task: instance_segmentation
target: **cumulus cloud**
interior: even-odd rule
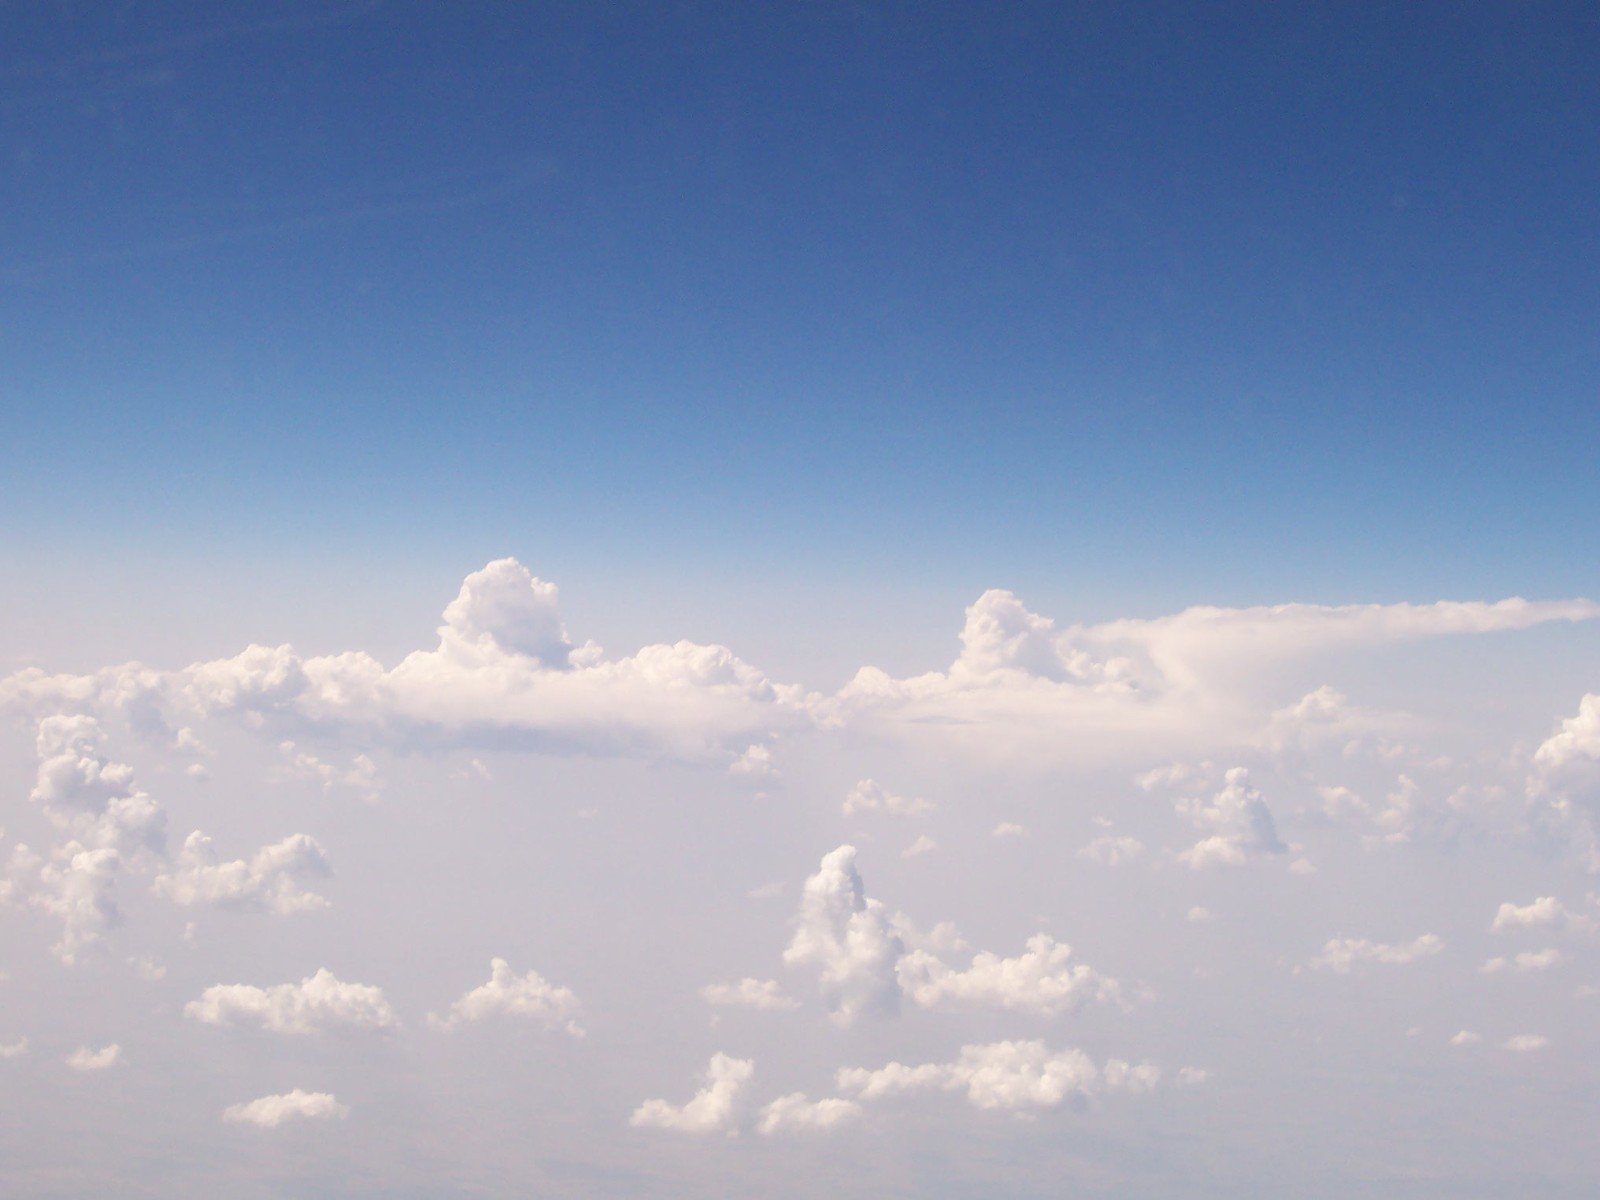
[[[244,1103],[233,1105],[223,1110],[222,1119],[227,1123],[248,1124],[263,1128],[276,1128],[291,1121],[341,1119],[347,1117],[350,1110],[329,1093],[309,1092],[297,1088],[288,1093],[269,1095]]]
[[[859,780],[846,796],[842,808],[843,815],[848,816],[864,812],[883,812],[896,816],[909,816],[931,811],[934,805],[920,797],[907,797],[886,791],[871,778]]]
[[[98,1049],[82,1046],[70,1054],[65,1060],[68,1067],[74,1070],[84,1072],[105,1070],[123,1063],[122,1051],[118,1044],[112,1043]]]
[[[1288,847],[1279,839],[1272,814],[1260,792],[1250,786],[1248,770],[1237,766],[1226,773],[1224,787],[1207,802],[1196,797],[1179,802],[1178,811],[1200,829],[1213,832],[1179,855],[1179,860],[1196,869],[1217,865],[1238,866],[1258,857],[1285,853]]]
[[[1326,969],[1341,974],[1348,974],[1356,964],[1366,962],[1395,965],[1405,965],[1439,954],[1444,946],[1442,939],[1432,934],[1424,934],[1405,944],[1385,944],[1357,938],[1332,938],[1324,945],[1322,953],[1311,961],[1312,969]]]
[[[1520,1034],[1508,1038],[1503,1044],[1503,1048],[1509,1051],[1520,1053],[1534,1052],[1546,1048],[1549,1044],[1548,1037],[1538,1034]]]
[[[1496,974],[1509,972],[1520,973],[1543,971],[1559,965],[1566,960],[1557,948],[1547,948],[1539,951],[1520,952],[1510,957],[1496,957],[1488,960],[1478,969],[1485,974]]]
[[[925,835],[920,835],[901,852],[901,858],[910,859],[920,857],[930,853],[937,849],[937,843],[931,838]]]
[[[153,892],[182,907],[207,906],[229,909],[264,911],[285,916],[328,907],[326,899],[305,887],[307,881],[325,878],[331,874],[323,847],[307,834],[294,834],[257,851],[251,858],[222,862],[213,847],[211,838],[197,830],[186,838],[175,867],[169,872],[156,876]]]
[[[1027,941],[1024,953],[1006,959],[989,952],[978,953],[965,970],[956,970],[926,950],[912,950],[897,963],[897,976],[904,992],[917,1006],[925,1008],[955,1007],[962,1008],[991,1007],[1046,1016],[1055,1015],[1089,1001],[1120,1002],[1120,985],[1086,964],[1071,962],[1072,948],[1040,932]]]
[[[763,980],[747,977],[733,983],[708,984],[700,990],[700,995],[708,1004],[719,1007],[741,1007],[767,1011],[783,1011],[798,1008],[798,1001],[784,994],[777,980]]]
[[[13,1042],[0,1044],[0,1059],[7,1059],[19,1057],[26,1054],[30,1046],[29,1038],[23,1037]]]
[[[203,1023],[226,1027],[248,1027],[274,1033],[304,1035],[335,1029],[395,1029],[401,1023],[379,987],[342,982],[325,968],[297,983],[286,983],[265,988],[241,984],[217,985],[207,988],[198,999],[185,1004],[184,1016]]]
[[[855,1120],[862,1114],[861,1106],[853,1101],[837,1097],[830,1097],[811,1102],[804,1093],[796,1092],[776,1099],[762,1109],[757,1127],[760,1134],[769,1135],[780,1132],[822,1130],[830,1129]]]
[[[863,1013],[891,1014],[898,1011],[900,992],[894,968],[906,949],[890,913],[876,900],[868,898],[856,865],[856,848],[845,844],[823,857],[818,871],[806,880],[792,938],[783,955],[785,964],[816,969],[822,994],[837,1023],[848,1024]]]
[[[73,840],[54,850],[47,861],[22,844],[15,846],[8,867],[6,886],[0,890],[0,899],[32,907],[62,921],[62,936],[52,949],[60,960],[70,966],[81,961],[86,952],[99,948],[109,932],[123,921],[114,891],[124,863],[121,853],[113,847],[87,848]]]
[[[575,994],[569,988],[553,985],[532,969],[520,975],[513,972],[507,960],[494,957],[488,982],[468,992],[455,1001],[444,1016],[430,1015],[430,1024],[442,1029],[452,1029],[462,1024],[503,1016],[531,1021],[548,1030],[563,1030],[573,1037],[583,1037],[585,1032],[577,1020],[581,1006]]]
[[[1023,838],[1029,835],[1027,828],[1020,824],[1012,822],[1001,822],[995,826],[991,832],[991,836],[998,839],[1007,838]]]
[[[1590,917],[1569,909],[1553,896],[1541,896],[1528,904],[1520,906],[1510,902],[1500,904],[1490,927],[1491,932],[1502,933],[1519,929],[1547,929],[1557,931],[1588,931],[1594,928],[1596,922]]]
[[[75,840],[97,848],[144,849],[160,853],[165,846],[165,814],[136,784],[131,766],[109,760],[103,750],[103,735],[98,721],[93,716],[57,714],[40,721],[36,739],[38,766],[35,785],[29,797],[60,827],[71,832]]]
[[[1210,1072],[1204,1069],[1192,1066],[1184,1066],[1177,1071],[1174,1082],[1181,1087],[1201,1086],[1210,1079]]]
[[[1464,1029],[1459,1031],[1449,1039],[1449,1044],[1454,1047],[1459,1047],[1477,1044],[1482,1040],[1481,1035],[1473,1031]]]
[[[713,1056],[703,1077],[703,1085],[690,1100],[678,1107],[660,1099],[647,1100],[636,1109],[629,1120],[631,1125],[642,1128],[655,1128],[691,1134],[705,1134],[723,1131],[734,1134],[740,1095],[754,1072],[754,1062],[718,1053]]]
[[[1042,1040],[965,1045],[953,1062],[908,1066],[894,1061],[879,1069],[847,1068],[838,1071],[837,1087],[866,1101],[921,1091],[965,1091],[970,1104],[981,1109],[1011,1111],[1056,1107],[1070,1101],[1086,1101],[1110,1092],[1142,1092],[1159,1083],[1160,1069],[1149,1063],[1133,1065],[1121,1060],[1109,1060],[1102,1069],[1079,1049],[1050,1050]]]
[[[1576,780],[1593,781],[1600,766],[1600,694],[1589,693],[1583,696],[1574,715],[1561,721],[1558,731],[1540,745],[1532,756],[1535,773],[1532,785],[1536,791],[1553,784]]]

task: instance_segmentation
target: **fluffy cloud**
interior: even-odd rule
[[[440,1029],[451,1029],[465,1023],[505,1016],[531,1021],[549,1030],[562,1029],[573,1037],[584,1037],[584,1031],[577,1019],[581,1006],[575,994],[569,988],[553,985],[532,969],[521,975],[513,972],[506,959],[491,959],[491,973],[488,982],[466,993],[454,1002],[444,1016],[430,1015],[430,1023]]]
[[[937,843],[926,834],[920,835],[901,852],[901,857],[905,859],[911,859],[923,856],[932,852],[937,849]]]
[[[1500,905],[1490,927],[1492,933],[1500,933],[1520,929],[1539,929],[1585,931],[1593,929],[1595,924],[1592,918],[1569,909],[1553,896],[1543,896],[1526,905],[1519,906],[1507,901]]]
[[[159,853],[165,846],[165,817],[160,807],[136,786],[130,765],[110,761],[103,752],[103,737],[98,721],[90,716],[57,714],[40,721],[36,741],[39,766],[30,799],[41,806],[57,825],[71,832],[77,841],[99,848],[145,848]]]
[[[221,908],[265,911],[282,915],[305,912],[327,907],[327,900],[303,886],[309,880],[324,878],[331,874],[322,845],[306,834],[295,834],[257,851],[251,858],[220,862],[209,837],[196,830],[185,841],[174,869],[155,878],[153,892],[183,907],[206,905]]]
[[[1324,946],[1322,953],[1311,961],[1312,969],[1327,969],[1340,974],[1348,974],[1357,963],[1367,962],[1396,965],[1406,965],[1441,952],[1445,943],[1434,934],[1424,934],[1408,943],[1394,945],[1374,942],[1367,939],[1343,938],[1330,939]]]
[[[0,1044],[0,1059],[8,1059],[22,1056],[28,1052],[30,1043],[28,1038],[24,1037],[14,1042]]]
[[[1121,994],[1118,983],[1087,965],[1070,962],[1072,949],[1041,932],[1028,940],[1023,954],[1005,959],[989,952],[978,953],[966,970],[955,970],[925,950],[912,950],[897,963],[897,976],[904,992],[918,1007],[992,1007],[1050,1017],[1089,1001],[1119,1002]]]
[[[796,1092],[776,1099],[762,1109],[757,1128],[764,1136],[786,1131],[826,1130],[853,1121],[861,1115],[861,1106],[853,1101],[832,1096],[811,1103],[804,1093]]]
[[[1129,836],[1104,835],[1094,840],[1079,850],[1078,857],[1107,866],[1116,866],[1133,861],[1141,856],[1145,850],[1144,844],[1136,838]]]
[[[754,1072],[754,1062],[718,1053],[713,1056],[703,1077],[703,1085],[689,1101],[679,1107],[660,1099],[647,1100],[636,1109],[629,1120],[631,1125],[642,1128],[656,1128],[691,1134],[704,1134],[722,1131],[734,1132],[740,1094]]]
[[[1557,732],[1538,747],[1533,758],[1535,773],[1533,786],[1536,791],[1551,784],[1575,780],[1593,780],[1600,765],[1600,694],[1590,693],[1581,698],[1576,715],[1562,721]]]
[[[69,965],[80,962],[85,953],[100,946],[109,931],[121,923],[121,913],[114,896],[123,861],[119,850],[109,847],[89,849],[74,841],[56,849],[48,862],[21,844],[14,846],[5,887],[0,890],[0,899],[26,904],[62,921],[62,936],[52,949],[59,959]]]
[[[934,805],[920,797],[907,797],[886,791],[871,778],[860,780],[847,795],[843,803],[842,812],[847,816],[863,812],[875,812],[880,811],[896,816],[909,816],[931,811]]]
[[[1481,1035],[1474,1031],[1464,1029],[1459,1031],[1449,1039],[1449,1044],[1454,1047],[1459,1047],[1477,1044],[1482,1040]]]
[[[701,989],[700,994],[708,1004],[720,1007],[741,1007],[769,1011],[791,1010],[798,1007],[798,1001],[783,994],[780,984],[774,980],[762,980],[746,977],[735,983],[710,984]]]
[[[264,1128],[276,1128],[290,1121],[341,1119],[347,1117],[350,1110],[329,1093],[309,1092],[297,1088],[287,1093],[270,1095],[226,1108],[221,1116],[225,1122],[253,1125]]]
[[[1226,772],[1224,787],[1207,802],[1192,798],[1179,802],[1178,811],[1200,829],[1213,832],[1179,855],[1179,860],[1196,869],[1217,865],[1235,866],[1265,855],[1283,854],[1288,849],[1278,837],[1273,816],[1260,792],[1249,785],[1248,770],[1237,767]]]
[[[98,1049],[92,1049],[86,1046],[80,1047],[65,1059],[67,1066],[74,1070],[84,1072],[105,1070],[118,1065],[123,1061],[121,1048],[118,1044],[112,1043]]]
[[[1489,959],[1478,969],[1485,974],[1497,974],[1510,972],[1521,973],[1544,971],[1559,965],[1566,960],[1557,948],[1547,948],[1539,951],[1521,952],[1511,957],[1497,957]]]
[[[1520,1034],[1508,1038],[1503,1044],[1503,1048],[1509,1051],[1520,1053],[1534,1052],[1546,1048],[1549,1044],[1548,1037],[1538,1034]]]
[[[273,1033],[304,1035],[339,1028],[393,1030],[400,1022],[379,987],[342,982],[324,968],[298,983],[287,983],[265,988],[240,984],[212,986],[184,1007],[184,1016],[208,1024],[227,1027],[250,1027]]]
[[[1052,1108],[1072,1100],[1087,1100],[1108,1092],[1141,1092],[1154,1087],[1159,1082],[1160,1070],[1149,1062],[1135,1066],[1120,1060],[1109,1060],[1102,1070],[1079,1049],[1050,1050],[1044,1042],[1035,1040],[964,1046],[954,1062],[907,1066],[894,1061],[879,1069],[847,1068],[838,1071],[837,1086],[867,1101],[900,1094],[929,1090],[965,1091],[969,1102],[980,1109],[1018,1111],[1033,1108]]]
[[[1025,826],[1012,822],[1001,822],[995,826],[991,832],[991,836],[995,838],[1023,838],[1028,836],[1029,832]]]
[[[892,917],[880,902],[867,897],[856,864],[856,848],[845,844],[823,857],[818,871],[805,881],[793,936],[783,955],[786,965],[815,968],[823,997],[839,1024],[849,1024],[862,1013],[892,1014],[898,1010],[900,995],[895,969],[906,948]]]

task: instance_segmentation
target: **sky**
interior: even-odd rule
[[[1367,1196],[1592,1196],[1600,1170],[1589,1132],[1600,995],[1600,722],[1597,233],[1600,20],[1587,5],[351,4],[29,3],[0,9],[0,1099],[0,1190],[22,1197],[849,1196]]]

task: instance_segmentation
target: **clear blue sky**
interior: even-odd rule
[[[1600,435],[1597,235],[1600,21],[1593,6],[282,4],[247,19],[220,4],[29,5],[0,9],[0,278],[6,542],[23,563],[108,553],[279,558],[338,551],[448,559],[454,576],[492,554],[776,576],[817,572],[1050,587],[1052,571],[1224,601],[1593,591]]]

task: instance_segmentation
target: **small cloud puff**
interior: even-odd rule
[[[776,980],[763,980],[747,977],[735,983],[708,984],[700,990],[701,997],[710,1005],[721,1007],[741,1007],[767,1011],[780,1011],[791,1010],[798,1007],[798,1001],[783,994],[781,987]]]
[[[297,1088],[290,1092],[265,1096],[252,1101],[231,1106],[223,1111],[222,1120],[229,1123],[253,1125],[262,1128],[276,1128],[291,1121],[341,1119],[347,1117],[350,1110],[329,1093],[309,1092]]]
[[[86,1046],[80,1047],[68,1056],[65,1061],[68,1067],[74,1070],[84,1072],[105,1070],[123,1063],[122,1051],[118,1044],[112,1043],[98,1049],[92,1049]]]
[[[549,1030],[564,1029],[570,1036],[582,1038],[586,1033],[577,1020],[581,1004],[569,988],[553,985],[532,969],[521,975],[515,975],[506,959],[494,958],[491,962],[491,974],[488,982],[468,992],[455,1001],[445,1016],[430,1015],[429,1022],[436,1028],[448,1030],[465,1023],[501,1016],[530,1020]]]
[[[287,983],[265,988],[240,984],[212,986],[184,1007],[184,1016],[208,1024],[226,1027],[251,1027],[267,1032],[295,1035],[314,1034],[337,1028],[388,1030],[399,1027],[400,1021],[379,987],[342,982],[325,968],[297,983]]]
[[[1445,945],[1442,939],[1432,934],[1424,934],[1408,943],[1393,945],[1373,942],[1367,939],[1343,938],[1330,939],[1324,946],[1321,954],[1310,962],[1312,969],[1327,969],[1339,974],[1348,974],[1357,963],[1366,962],[1395,965],[1406,965],[1440,953]]]
[[[849,816],[857,813],[881,811],[894,816],[911,816],[931,811],[934,806],[928,801],[920,797],[906,797],[886,791],[872,779],[868,778],[859,781],[846,796],[842,808],[843,815]]]
[[[722,1053],[713,1056],[703,1077],[703,1085],[690,1100],[678,1107],[660,1099],[647,1100],[636,1109],[630,1118],[630,1125],[640,1128],[654,1128],[696,1135],[718,1132],[737,1133],[735,1122],[740,1094],[755,1071],[752,1060],[738,1059]]]
[[[862,1108],[857,1102],[832,1096],[811,1103],[804,1093],[796,1092],[776,1099],[763,1108],[757,1128],[764,1135],[771,1135],[778,1132],[828,1130],[855,1120],[862,1114]]]
[[[1087,1100],[1108,1092],[1143,1092],[1159,1083],[1160,1069],[1149,1063],[1133,1065],[1121,1060],[1111,1060],[1101,1069],[1079,1049],[1050,1050],[1042,1041],[1004,1041],[989,1044],[963,1046],[956,1061],[909,1066],[894,1061],[879,1069],[847,1068],[838,1071],[836,1086],[867,1101],[919,1091],[966,1091],[968,1102],[981,1109],[1017,1112],[1033,1108],[1052,1108],[1073,1100]]]

